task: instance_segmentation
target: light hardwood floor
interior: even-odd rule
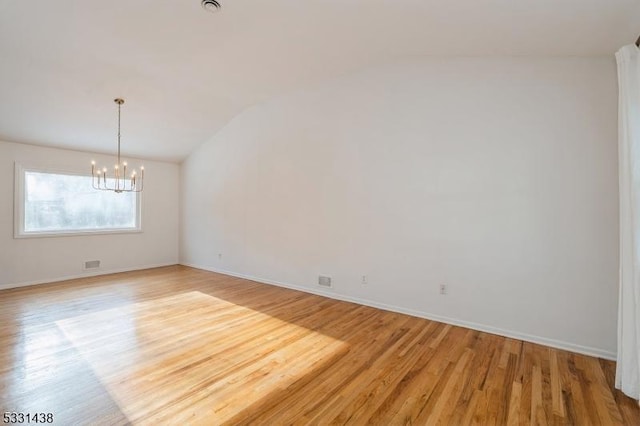
[[[627,424],[640,425],[640,411],[636,403],[613,388],[615,363],[516,340],[185,267],[177,266],[0,291],[0,411],[54,413],[55,424],[381,424]]]

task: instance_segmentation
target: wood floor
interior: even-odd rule
[[[613,389],[615,363],[498,336],[180,266],[176,266],[4,291],[0,292],[0,412],[53,413],[55,424],[262,424],[518,424],[640,424],[640,410],[634,401]]]

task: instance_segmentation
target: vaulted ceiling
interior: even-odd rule
[[[419,55],[473,56],[482,55],[613,55],[618,48],[635,40],[640,32],[640,0],[222,0],[222,10],[212,14],[201,9],[199,0],[60,0],[52,1],[0,1],[0,140],[110,153],[115,149],[116,113],[115,97],[126,98],[122,113],[123,152],[130,155],[178,162],[245,108],[260,101],[367,66]]]

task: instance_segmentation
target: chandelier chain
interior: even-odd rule
[[[120,146],[121,138],[121,134],[120,130],[121,126],[121,108],[122,102],[115,101],[118,103],[118,131],[117,138],[118,142],[117,163],[118,164],[122,163],[121,162],[121,151]]]

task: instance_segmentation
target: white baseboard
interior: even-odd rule
[[[238,273],[206,266],[182,262],[182,265],[235,277],[291,289],[326,297],[333,299],[350,302],[435,321],[511,338],[547,346],[568,351],[610,360],[616,360],[616,353],[604,349],[580,345],[534,335],[498,328],[491,326],[429,313],[359,298],[339,294],[334,292],[311,288]]]
[[[124,268],[120,268],[87,272],[81,274],[52,278],[31,281],[16,283],[0,284],[0,290],[4,290],[9,289],[57,282],[70,280],[74,279],[91,277],[103,275],[147,269],[176,265],[180,263],[174,262],[163,263],[139,266]]]

